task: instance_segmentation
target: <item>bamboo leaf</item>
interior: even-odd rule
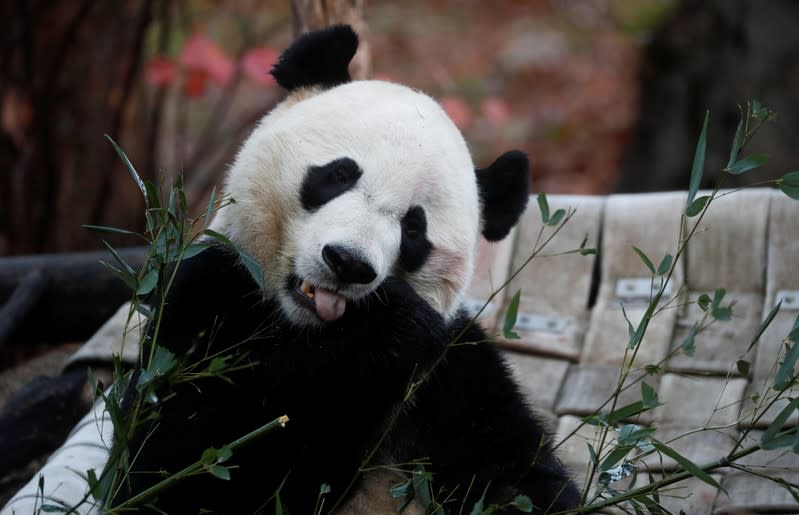
[[[794,171],[786,174],[775,182],[784,193],[795,200],[799,200],[799,171]]]
[[[758,168],[767,162],[770,157],[766,154],[753,154],[739,161],[735,162],[732,166],[728,166],[724,171],[731,174],[738,175],[750,170]]]
[[[693,217],[697,215],[702,212],[710,198],[710,197],[705,195],[695,199],[694,201],[690,203],[686,209],[685,214],[689,217]]]
[[[136,290],[136,295],[147,295],[154,289],[158,282],[159,274],[158,269],[152,268],[139,282],[138,287]]]
[[[660,263],[657,270],[657,275],[661,276],[666,274],[669,270],[672,264],[673,260],[673,256],[667,253],[663,258]]]
[[[634,447],[630,445],[619,445],[610,452],[602,463],[600,467],[600,471],[607,471],[611,469],[629,453]]]
[[[640,413],[646,410],[642,401],[636,401],[615,410],[606,415],[606,420],[609,425],[614,426],[619,422],[632,416]]]
[[[658,406],[658,395],[656,391],[649,385],[645,382],[641,382],[642,397],[643,407],[647,409],[652,409]]]
[[[667,445],[652,438],[651,443],[661,453],[674,459],[677,464],[697,478],[706,483],[726,493],[719,483],[697,465]]]
[[[113,227],[92,225],[88,224],[85,224],[81,227],[94,231],[111,233],[124,235],[141,236],[141,235],[135,232],[123,229]]]
[[[214,465],[209,468],[209,472],[214,476],[220,479],[225,480],[230,480],[231,478],[230,472],[228,467],[220,465]]]
[[[545,193],[542,192],[537,195],[537,201],[541,215],[543,223],[548,224],[550,217],[550,212],[548,202]]]
[[[783,427],[792,413],[799,408],[799,396],[791,400],[779,413],[765,431],[761,438],[761,447],[767,450],[771,450],[790,445],[790,438],[779,437],[777,436],[781,431]]]
[[[211,191],[208,204],[204,218],[204,222],[203,229],[207,229],[211,219],[211,217],[216,200],[216,186],[214,186]]]
[[[779,311],[782,303],[782,298],[771,310],[767,316],[761,324],[758,329],[747,348],[745,353],[748,353],[753,347],[755,345],[766,329],[772,322],[776,315]]]
[[[107,133],[105,136],[109,141],[114,149],[125,165],[139,188],[144,198],[146,208],[149,209],[150,203],[145,185],[143,181],[124,152],[110,136]]]
[[[734,164],[737,159],[743,140],[743,135],[744,121],[745,120],[741,119],[737,127],[733,141],[728,162],[725,168],[728,168]]]
[[[684,339],[681,345],[681,348],[684,353],[690,357],[694,355],[696,347],[695,346],[695,338],[698,328],[698,324],[694,323],[690,329],[687,336]]]
[[[509,303],[503,323],[503,337],[510,339],[520,339],[520,336],[513,329],[517,320],[521,290],[518,290]]]
[[[686,206],[690,206],[694,199],[701,183],[704,169],[707,140],[707,129],[709,117],[709,111],[707,111],[705,116],[703,126],[697,144],[691,172],[689,190]]]
[[[774,379],[773,387],[777,390],[781,391],[791,386],[795,374],[794,370],[799,359],[799,343],[793,340],[794,345],[786,344],[786,350],[785,359],[781,362]],[[799,317],[797,317],[797,321],[795,324],[799,323]]]
[[[653,264],[651,261],[642,250],[635,246],[632,246],[633,250],[637,253],[647,268],[648,268],[652,275],[655,275],[656,272]]]
[[[566,214],[566,210],[564,209],[557,209],[547,224],[547,225],[551,226],[555,226],[559,224]]]

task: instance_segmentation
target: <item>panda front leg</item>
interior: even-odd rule
[[[406,458],[428,457],[433,475],[432,486],[438,502],[443,502],[448,513],[468,512],[485,493],[485,504],[507,505],[518,494],[529,496],[538,513],[553,513],[575,508],[579,502],[579,492],[569,475],[552,450],[551,435],[544,429],[540,420],[526,403],[501,356],[480,328],[462,317],[452,325],[452,335],[461,335],[457,342],[451,341],[447,354],[415,396],[412,409],[395,432],[404,442]],[[514,507],[509,506],[499,512],[517,513]]]

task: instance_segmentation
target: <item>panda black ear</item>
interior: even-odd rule
[[[283,88],[292,91],[298,88],[312,86],[331,87],[351,81],[347,66],[355,54],[358,46],[358,36],[349,25],[335,25],[323,29],[305,33],[295,40],[283,53],[271,71],[272,76]]]
[[[504,153],[499,157],[488,167],[476,170],[477,182],[482,201],[483,235],[488,241],[498,241],[504,238],[518,221],[526,206],[528,200],[530,186],[529,163],[526,155],[519,151],[515,150]]]

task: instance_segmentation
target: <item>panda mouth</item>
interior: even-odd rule
[[[346,307],[347,299],[336,292],[329,289],[315,286],[309,282],[296,276],[291,276],[289,289],[294,299],[301,306],[313,312],[323,321],[330,322],[337,320],[343,315]]]

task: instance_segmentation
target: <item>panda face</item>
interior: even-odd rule
[[[278,299],[286,318],[299,326],[321,326],[342,317],[348,304],[363,302],[390,274],[402,277],[439,312],[452,315],[470,279],[480,224],[480,205],[473,164],[460,133],[435,101],[406,87],[379,81],[350,82],[312,95],[300,89],[264,118],[242,149],[227,176],[227,191],[236,202],[220,211],[212,226],[225,234],[258,260],[264,269],[265,296]]]

